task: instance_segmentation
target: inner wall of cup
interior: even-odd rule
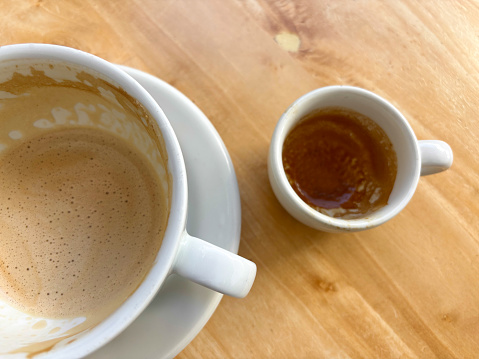
[[[0,85],[11,79],[14,73],[35,77],[33,72],[41,72],[47,77],[59,82],[69,83],[81,85],[84,89],[99,90],[100,95],[113,103],[121,106],[116,99],[119,96],[125,97],[130,101],[127,105],[130,110],[134,110],[138,117],[135,122],[129,121],[116,107],[106,108],[101,107],[93,108],[86,106],[80,102],[72,109],[52,108],[52,119],[25,118],[25,123],[16,125],[22,128],[15,129],[15,124],[5,124],[8,119],[2,118],[2,128],[13,128],[27,137],[31,137],[51,129],[78,127],[97,128],[110,132],[121,137],[135,146],[155,168],[164,190],[168,194],[169,182],[166,170],[167,156],[164,142],[160,131],[147,111],[142,107],[112,80],[90,69],[69,63],[54,61],[42,61],[32,59],[21,61],[7,61],[0,64]],[[17,141],[4,133],[0,133],[0,148],[4,149]],[[0,91],[0,100],[11,96],[8,92]],[[89,115],[95,112],[101,112],[101,119],[96,119]],[[87,74],[92,76],[82,78],[81,74]]]
[[[151,115],[131,97],[131,101],[124,101],[128,96],[115,82],[92,70],[69,63],[31,59],[19,61],[5,61],[0,64],[0,114],[3,101],[16,95],[9,93],[7,83],[11,80],[15,73],[27,76],[51,79],[57,84],[71,84],[96,91],[104,98],[112,102],[112,107],[108,108],[104,106],[93,109],[91,104],[78,103],[72,108],[52,108],[52,118],[24,117],[24,123],[10,123],[8,118],[0,117],[0,151],[16,145],[23,140],[53,129],[78,127],[102,129],[121,137],[135,146],[154,167],[167,198],[169,209],[171,205],[171,180],[167,168],[167,155],[165,145],[159,129]],[[11,355],[18,359],[23,353],[13,354],[16,350],[37,343],[54,340],[63,336],[72,328],[82,323],[86,318],[58,319],[40,318],[21,312],[0,301],[0,356],[7,358]],[[121,106],[127,106],[137,112],[136,120],[132,121],[122,114]],[[120,106],[116,98],[121,95],[123,100]],[[92,116],[93,111],[98,115]]]
[[[370,118],[383,128],[391,141],[397,155],[398,169],[396,180],[387,205],[376,212],[371,217],[377,218],[390,215],[395,210],[399,211],[409,200],[416,187],[419,174],[419,156],[416,139],[409,126],[397,111],[388,103],[376,96],[363,91],[341,89],[339,90],[323,88],[320,96],[314,92],[305,96],[302,101],[295,104],[288,110],[288,115],[291,119],[285,127],[281,140],[282,144],[287,135],[300,119],[312,112],[327,107],[341,107],[350,109],[360,113]],[[364,219],[358,219],[353,221],[360,221]]]

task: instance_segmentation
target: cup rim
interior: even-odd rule
[[[116,310],[94,327],[90,331],[86,336],[52,352],[52,357],[69,354],[74,350],[74,357],[82,357],[91,353],[107,343],[124,330],[149,304],[170,273],[180,247],[182,235],[185,230],[187,211],[187,182],[185,166],[180,146],[175,134],[165,114],[155,100],[138,82],[125,72],[108,61],[89,53],[73,48],[58,45],[33,43],[0,46],[0,64],[5,61],[27,59],[38,59],[42,61],[58,61],[74,64],[94,71],[109,79],[142,104],[150,114],[160,128],[167,154],[167,170],[171,177],[171,202],[167,225],[161,246],[151,268],[137,289]],[[132,298],[142,287],[147,291],[142,297],[131,303]],[[114,326],[107,323],[112,317],[119,316],[122,311],[121,320],[117,320]],[[93,340],[92,332],[102,332]]]
[[[405,207],[412,197],[416,189],[420,175],[420,167],[421,169],[419,146],[415,135],[410,125],[403,115],[389,102],[375,93],[355,86],[339,85],[332,85],[313,90],[303,95],[297,99],[287,108],[278,121],[272,137],[269,154],[269,165],[272,177],[271,181],[274,181],[279,191],[288,198],[287,202],[281,201],[289,212],[300,212],[302,217],[306,216],[314,228],[337,232],[358,231],[373,228],[386,222],[395,216]],[[373,99],[389,110],[398,119],[414,149],[415,159],[414,175],[410,180],[409,190],[405,196],[381,216],[371,216],[355,219],[345,219],[330,217],[315,210],[303,201],[291,186],[286,176],[282,159],[282,152],[284,141],[289,132],[302,117],[295,115],[299,107],[304,103],[327,93],[343,94],[348,92],[356,94]]]

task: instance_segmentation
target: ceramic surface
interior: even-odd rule
[[[241,218],[239,192],[232,162],[220,136],[206,117],[188,98],[171,86],[155,77],[131,68],[119,66],[137,80],[153,97],[164,111],[176,134],[182,150],[189,180],[188,189],[189,194],[187,228],[188,232],[232,252],[237,253],[240,239]],[[178,354],[199,332],[210,318],[222,298],[221,294],[200,286],[176,275],[172,275],[167,280],[155,298],[143,312],[127,329],[111,342],[88,357],[90,359],[125,358],[171,358]],[[214,178],[208,175],[215,172]]]
[[[386,222],[398,214],[408,203],[415,191],[420,175],[432,174],[446,170],[451,166],[453,157],[452,151],[448,144],[442,141],[418,141],[411,127],[405,117],[390,103],[376,94],[360,88],[348,86],[330,86],[314,90],[297,99],[285,112],[279,120],[274,132],[270,147],[268,163],[268,172],[271,185],[276,196],[285,209],[294,217],[303,223],[313,228],[328,232],[340,232],[359,231],[373,228]],[[369,216],[350,220],[330,217],[315,210],[305,203],[294,191],[289,183],[284,170],[282,160],[282,147],[285,139],[290,131],[305,115],[322,108],[337,107],[347,108],[360,113],[368,117],[378,124],[385,132],[391,141],[397,156],[398,166],[396,180],[387,204]]]

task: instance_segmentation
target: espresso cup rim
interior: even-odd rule
[[[285,209],[297,219],[311,227],[330,232],[346,232],[359,231],[376,227],[386,222],[394,217],[405,207],[412,197],[419,181],[421,164],[418,144],[415,134],[405,117],[389,102],[375,93],[358,87],[343,85],[334,85],[316,89],[305,94],[293,102],[280,117],[275,128],[270,146],[268,162],[268,171],[270,180],[274,193]],[[394,204],[383,207],[383,214],[378,216],[376,212],[366,217],[355,219],[345,219],[330,217],[312,208],[299,197],[290,184],[286,176],[282,159],[282,152],[284,141],[290,130],[304,117],[295,115],[304,102],[313,100],[326,93],[344,94],[348,92],[361,95],[378,102],[389,110],[400,123],[404,131],[404,136],[407,137],[414,150],[414,174],[408,178],[409,182],[409,189],[406,195]],[[329,106],[322,106],[318,108],[325,108]]]
[[[171,191],[171,202],[166,230],[156,258],[151,268],[135,292],[111,314],[90,330],[85,337],[79,338],[73,343],[52,352],[51,357],[74,355],[76,357],[83,357],[98,349],[114,338],[136,319],[152,300],[170,273],[174,263],[181,244],[181,239],[186,227],[187,205],[187,184],[185,164],[179,143],[173,130],[166,116],[158,104],[148,92],[133,78],[114,64],[92,54],[76,49],[63,46],[48,44],[29,43],[0,46],[0,68],[5,61],[37,59],[45,63],[56,61],[67,63],[91,70],[107,78],[109,82],[119,86],[146,108],[158,125],[165,145],[167,156],[167,171],[170,177]],[[128,302],[143,285],[146,286],[145,293],[133,303]],[[107,321],[116,315],[120,315],[122,320],[117,320],[115,326],[107,325]],[[92,332],[97,332],[101,334],[95,337]]]

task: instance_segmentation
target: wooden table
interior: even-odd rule
[[[79,48],[114,62],[142,69],[167,81],[191,98],[205,113],[221,135],[234,161],[242,200],[243,219],[240,254],[258,263],[258,276],[247,299],[224,298],[213,318],[178,358],[479,358],[479,148],[479,3],[471,1],[371,1],[189,0],[102,1],[0,0],[0,45],[27,42],[46,42]],[[339,235],[317,232],[296,221],[279,205],[269,185],[266,163],[269,143],[276,121],[290,103],[309,90],[332,84],[356,85],[373,91],[395,104],[409,120],[419,139],[442,139],[450,144],[455,154],[451,170],[421,179],[415,196],[403,212],[383,226],[366,232]]]

